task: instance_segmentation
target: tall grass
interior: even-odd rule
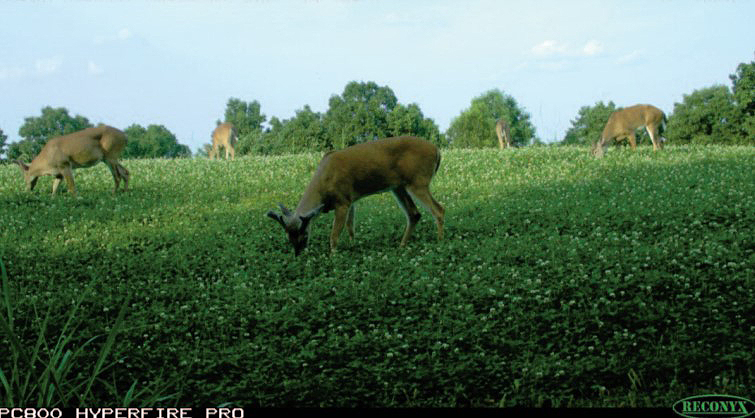
[[[93,348],[94,342],[103,336],[95,336],[82,342],[76,340],[77,329],[85,319],[77,314],[82,302],[95,296],[91,290],[91,286],[87,286],[70,308],[70,312],[56,333],[57,324],[51,324],[51,310],[47,311],[40,322],[37,316],[37,334],[33,345],[23,342],[21,337],[14,329],[14,301],[5,266],[0,258],[0,270],[2,282],[2,299],[5,311],[0,317],[0,329],[10,345],[3,367],[8,367],[5,372],[0,367],[0,382],[4,395],[0,400],[6,406],[68,407],[82,405],[97,405],[103,393],[94,393],[94,385],[102,385],[109,400],[128,407],[135,399],[148,405],[169,400],[172,396],[161,395],[160,388],[153,384],[136,392],[136,381],[123,393],[103,379],[103,374],[119,362],[108,360],[117,336],[123,330],[127,301],[121,307],[112,327],[99,348]],[[93,366],[80,360],[86,351],[91,349],[99,353]]]

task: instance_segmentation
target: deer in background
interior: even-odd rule
[[[51,139],[46,143],[38,155],[27,165],[19,160],[15,161],[22,170],[29,191],[33,190],[39,177],[45,175],[50,175],[54,177],[52,192],[53,196],[64,178],[69,191],[75,197],[76,193],[73,176],[73,169],[90,167],[102,161],[106,163],[113,176],[115,184],[114,193],[117,192],[121,180],[124,180],[124,190],[128,189],[129,171],[118,162],[118,158],[126,145],[127,139],[124,133],[117,129],[106,125],[101,125]]]
[[[400,246],[404,247],[421,216],[411,197],[417,198],[435,219],[439,241],[443,238],[444,209],[430,194],[429,185],[440,164],[441,155],[438,148],[430,142],[416,137],[397,137],[370,141],[327,153],[322,159],[295,210],[291,211],[279,203],[281,214],[270,211],[266,215],[278,222],[284,228],[297,256],[307,246],[309,225],[317,215],[335,210],[335,217],[330,237],[330,252],[335,252],[338,238],[345,224],[350,236],[354,239],[354,203],[362,197],[391,190],[407,219],[407,223]]]
[[[629,107],[618,110],[611,114],[605,126],[600,139],[593,147],[592,153],[597,157],[602,157],[604,153],[604,148],[612,141],[620,141],[627,138],[633,150],[636,150],[636,143],[635,130],[642,127],[645,127],[652,141],[654,151],[661,150],[665,139],[660,136],[666,122],[666,116],[661,110],[651,105],[638,104],[634,106]]]
[[[225,158],[228,159],[230,154],[231,160],[235,159],[235,152],[234,145],[237,139],[237,133],[234,127],[231,123],[220,123],[215,129],[212,134],[212,149],[209,154],[210,159],[215,159],[218,155],[218,148],[222,146],[225,150]]]
[[[499,143],[499,149],[503,149],[508,147],[512,147],[510,131],[510,128],[507,122],[502,118],[496,121],[495,128]]]

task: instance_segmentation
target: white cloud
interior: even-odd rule
[[[570,44],[553,40],[546,40],[534,46],[531,50],[534,55],[540,57],[565,57],[588,56],[595,56],[600,54],[603,52],[604,48],[602,43],[596,40],[590,40],[582,48],[573,48]]]
[[[126,28],[122,28],[114,34],[106,35],[98,35],[94,37],[92,42],[96,45],[101,45],[112,42],[121,41],[127,40],[133,36],[133,34],[130,29]]]
[[[592,56],[600,54],[604,49],[603,45],[599,41],[595,40],[590,40],[582,49],[582,53],[587,56]]]
[[[118,31],[117,37],[118,39],[123,40],[130,38],[132,35],[131,31],[129,29],[125,28],[122,29]]]
[[[87,70],[90,75],[99,75],[103,73],[104,73],[104,69],[93,61],[89,59],[87,66]]]
[[[567,46],[554,40],[545,40],[532,48],[532,52],[537,56],[542,56],[561,55],[567,52]]]
[[[641,56],[645,53],[641,50],[635,50],[630,53],[622,56],[618,58],[617,63],[622,64],[624,64],[636,61],[641,58]]]
[[[61,66],[62,62],[61,58],[48,58],[44,59],[40,59],[36,60],[35,67],[37,75],[49,75],[54,73],[58,71]]]

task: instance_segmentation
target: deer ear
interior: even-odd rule
[[[320,204],[320,205],[313,209],[307,213],[301,216],[303,218],[311,219],[320,214],[324,208],[324,204]]]
[[[300,216],[301,222],[300,230],[303,230],[307,228],[309,222],[315,217],[320,214],[323,208],[324,208],[324,204],[320,205],[304,215]]]
[[[271,218],[275,220],[279,223],[285,228],[285,224],[281,216],[276,213],[272,211],[268,211],[266,215]]]

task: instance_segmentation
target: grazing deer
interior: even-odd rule
[[[503,118],[497,120],[495,128],[499,143],[499,148],[502,149],[509,147],[512,147],[510,131],[510,128],[508,124]]]
[[[218,148],[222,146],[225,150],[225,158],[228,159],[230,154],[230,159],[235,159],[235,154],[234,145],[237,139],[237,133],[234,127],[231,123],[222,123],[216,127],[212,134],[212,139],[213,147],[209,154],[210,159],[215,159],[218,155]]]
[[[429,185],[439,167],[441,156],[438,148],[430,142],[420,138],[404,136],[370,141],[327,153],[320,162],[296,209],[292,212],[279,203],[282,214],[269,211],[266,215],[278,222],[284,228],[297,256],[307,246],[309,225],[312,219],[321,213],[335,210],[335,217],[330,237],[330,252],[335,252],[338,238],[345,223],[352,240],[354,237],[354,202],[363,197],[387,191],[392,192],[407,218],[407,224],[400,246],[405,246],[415,226],[420,218],[420,214],[412,199],[418,199],[431,213],[435,220],[439,241],[443,238],[444,209],[431,195]]]
[[[593,147],[592,153],[597,157],[603,157],[604,149],[611,141],[619,141],[627,138],[633,150],[636,150],[636,145],[635,130],[639,128],[645,127],[652,141],[654,151],[662,149],[665,139],[660,136],[666,123],[666,116],[661,110],[651,105],[644,105],[640,104],[615,111],[609,118],[605,126],[600,139]]]
[[[121,179],[124,179],[124,190],[128,189],[129,171],[118,162],[118,158],[126,145],[127,139],[124,133],[117,129],[106,125],[101,124],[98,126],[51,139],[46,143],[38,155],[27,165],[18,160],[14,161],[21,167],[29,191],[33,190],[39,177],[45,175],[50,175],[54,176],[52,191],[54,196],[61,181],[65,179],[69,192],[75,196],[76,192],[73,177],[73,169],[90,167],[102,161],[106,163],[112,173],[115,184],[114,193],[117,192]]]

